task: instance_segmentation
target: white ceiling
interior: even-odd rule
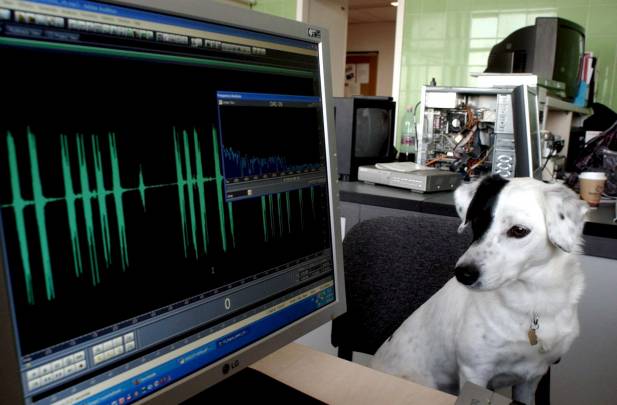
[[[349,0],[348,10],[349,8],[349,24],[360,23],[391,22],[396,22],[396,8],[390,5],[391,0]]]

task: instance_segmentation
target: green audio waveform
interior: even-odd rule
[[[215,177],[204,176],[202,152],[198,132],[194,129],[192,133],[192,143],[190,134],[185,130],[180,134],[173,128],[175,156],[176,174],[177,182],[173,184],[177,186],[185,257],[189,256],[189,249],[192,247],[194,257],[199,257],[200,253],[208,254],[209,239],[207,223],[207,213],[205,184],[211,182],[216,182],[219,223],[223,251],[227,252],[228,246],[225,213],[223,183],[224,179],[221,168],[221,162],[219,156],[218,136],[214,127],[212,131],[213,151]],[[227,202],[227,209],[228,217],[231,232],[232,246],[235,247],[235,237],[232,202]],[[194,155],[194,168],[191,160],[191,155]],[[201,239],[198,243],[198,234],[201,230]],[[185,208],[188,202],[188,214]],[[195,201],[195,194],[197,194],[197,203]],[[200,208],[197,213],[197,204]],[[196,226],[199,220],[199,228]]]
[[[102,136],[78,134],[74,137],[76,156],[72,156],[68,135],[60,134],[60,157],[64,195],[60,197],[45,197],[40,172],[36,137],[30,128],[26,129],[32,189],[32,199],[26,200],[22,194],[17,151],[13,134],[7,132],[6,142],[13,202],[0,207],[13,209],[23,269],[27,299],[30,304],[35,303],[32,271],[33,265],[29,250],[28,237],[25,214],[25,208],[33,205],[47,300],[55,299],[55,291],[51,255],[48,240],[48,228],[45,213],[47,204],[58,202],[66,204],[67,219],[71,245],[72,259],[75,276],[79,277],[83,274],[85,265],[89,267],[93,287],[101,282],[100,265],[110,269],[113,261],[113,242],[117,247],[123,272],[129,267],[129,252],[123,195],[130,192],[138,192],[144,212],[146,212],[146,190],[173,186],[177,189],[184,255],[196,257],[208,254],[210,239],[208,232],[208,208],[206,204],[206,183],[215,182],[222,250],[226,252],[230,245],[236,247],[233,202],[228,202],[225,210],[223,180],[217,131],[212,127],[212,156],[214,164],[214,177],[204,176],[204,160],[199,135],[196,129],[178,131],[173,127],[173,138],[176,182],[145,185],[141,165],[138,174],[138,186],[124,188],[115,133],[109,132],[106,138],[109,150],[108,155],[103,156],[100,145]],[[262,219],[264,241],[268,241],[292,232],[290,192],[285,192],[285,205],[281,193],[261,196]],[[304,229],[304,192],[299,188],[298,193],[300,228]],[[313,217],[315,219],[315,200],[314,189],[310,186],[310,194]],[[106,188],[106,177],[111,176],[111,189]],[[111,218],[115,218],[115,226],[110,225]],[[105,167],[111,168],[111,173],[106,173]],[[117,234],[111,235],[114,226]],[[85,231],[85,238],[79,236]]]
[[[314,188],[310,186],[311,205],[312,207],[312,214],[314,220],[316,218],[315,203],[315,197]]]
[[[14,140],[10,132],[7,135],[7,145],[9,165],[11,174],[11,186],[13,197],[13,203],[15,215],[18,239],[22,258],[29,258],[29,251],[26,232],[25,219],[23,211],[27,203],[22,197],[17,166],[17,161]],[[23,260],[23,267],[26,286],[26,290],[28,302],[33,302],[32,277],[29,260]],[[46,276],[46,286],[48,296],[53,296],[53,282],[52,282],[50,291],[48,278]]]
[[[303,205],[303,190],[301,189],[298,190],[298,195],[300,210],[300,217],[301,229],[304,229],[304,224]]]
[[[263,195],[261,197],[262,217],[264,239],[264,241],[268,242],[268,228],[266,218],[266,197],[267,196]]]
[[[290,195],[288,190],[286,193],[285,191],[286,202],[287,222],[287,226],[288,232],[291,232],[291,212],[290,207],[291,205],[290,200]]]
[[[65,201],[67,206],[67,216],[72,248],[74,269],[77,276],[83,273],[83,257],[77,222],[76,200],[81,200],[83,204],[83,211],[92,281],[95,286],[100,280],[96,243],[93,210],[93,199],[99,206],[99,220],[102,236],[103,252],[106,268],[111,264],[111,246],[106,195],[113,195],[116,209],[123,269],[128,265],[128,256],[121,198],[122,194],[131,189],[123,189],[120,183],[117,152],[115,148],[115,135],[109,132],[110,156],[113,175],[113,190],[105,190],[101,155],[98,138],[92,135],[92,149],[95,183],[95,190],[90,189],[88,165],[86,159],[85,139],[83,135],[76,135],[76,146],[81,194],[75,192],[70,163],[68,136],[60,135],[62,176],[66,196],[59,198],[51,198],[44,195],[40,173],[36,137],[28,127],[26,131],[27,136],[33,196],[31,200],[25,200],[22,195],[15,142],[12,134],[7,132],[7,146],[13,202],[1,208],[12,207],[15,214],[20,251],[25,279],[28,303],[34,304],[30,253],[28,249],[28,237],[25,222],[24,209],[28,206],[34,206],[45,284],[47,300],[55,299],[55,292],[45,213],[45,205],[58,201]]]
[[[264,241],[267,242],[272,238],[283,236],[284,230],[282,199],[281,193],[276,193],[276,204],[274,200],[274,194],[262,195],[261,200],[262,224]],[[302,231],[304,228],[304,198],[303,189],[297,189],[298,197],[300,225]],[[290,191],[285,192],[286,205],[285,206],[287,221],[287,233],[291,233],[291,219],[292,215],[290,197]],[[314,186],[310,186],[311,203],[313,220],[316,218],[316,214],[314,190]]]
[[[273,205],[273,201],[272,194],[268,195],[269,217],[269,227],[273,236],[275,236],[274,217]]]
[[[217,195],[219,210],[219,220],[221,235],[223,245],[223,249],[226,253],[227,249],[227,238],[225,224],[223,201],[224,201],[223,192],[223,182],[224,178],[221,172],[221,167],[220,150],[218,144],[218,138],[217,133],[215,128],[213,126],[212,130],[213,146],[215,165],[215,174],[217,190]]]
[[[232,238],[232,245],[235,249],[236,244],[235,237],[234,221],[233,216],[233,206],[231,201],[227,203],[228,205],[228,213],[230,226]]]
[[[66,137],[62,135],[61,140],[61,148],[62,166],[63,178],[65,186],[66,203],[67,207],[67,216],[68,220],[73,254],[73,262],[76,276],[79,276],[83,272],[82,267],[81,248],[78,235],[77,220],[77,215],[75,206],[76,196],[71,178],[71,171],[70,166],[68,141]]]
[[[77,145],[79,172],[79,177],[83,200],[84,217],[86,226],[86,233],[90,262],[90,266],[93,283],[96,285],[100,280],[98,265],[98,261],[94,231],[94,224],[92,210],[93,209],[91,199],[97,196],[97,193],[90,190],[87,165],[86,160],[86,154],[82,136],[77,136]],[[45,224],[45,221],[39,221],[37,217],[37,222]],[[103,207],[99,208],[103,211]]]
[[[115,210],[116,226],[121,268],[124,272],[129,265],[129,254],[126,232],[126,223],[122,196],[129,192],[139,192],[143,208],[146,213],[146,190],[165,187],[177,187],[178,193],[185,258],[191,247],[196,258],[200,253],[207,254],[209,240],[207,227],[205,183],[215,181],[217,186],[217,198],[223,250],[227,252],[227,233],[225,227],[225,216],[221,165],[216,130],[212,130],[215,177],[204,177],[202,154],[197,130],[192,131],[192,146],[195,162],[191,163],[191,143],[188,131],[182,131],[180,136],[173,127],[173,139],[175,148],[176,182],[148,185],[144,184],[143,173],[140,166],[138,187],[127,188],[123,186],[115,134],[110,132],[107,136],[109,148],[109,166],[111,170],[111,190],[105,189],[105,175],[99,135],[87,137],[78,133],[75,138],[77,155],[78,179],[73,178],[69,137],[60,133],[60,152],[64,197],[46,197],[43,192],[35,134],[28,127],[26,133],[27,137],[33,198],[27,201],[22,194],[17,151],[13,134],[8,131],[6,136],[11,189],[13,201],[0,207],[13,209],[25,281],[27,301],[34,305],[34,293],[32,277],[32,261],[29,250],[28,235],[24,210],[29,206],[34,206],[47,300],[53,300],[55,295],[51,256],[48,241],[48,230],[45,217],[45,209],[48,203],[61,202],[66,203],[67,217],[75,276],[83,275],[84,259],[88,261],[93,287],[100,283],[99,256],[101,252],[104,266],[108,269],[112,263],[112,237],[110,223],[110,204],[106,197],[111,197],[111,204]],[[227,202],[227,211],[233,247],[235,243],[232,202]],[[87,253],[83,253],[78,222],[79,215],[83,215]],[[92,163],[88,161],[87,144],[90,140]],[[202,239],[198,245],[198,221]],[[77,201],[81,201],[82,209],[78,212]],[[95,218],[95,205],[98,205],[98,217]],[[94,180],[94,188],[91,187],[91,175]],[[97,221],[100,235],[95,230]]]
[[[193,252],[196,258],[199,254],[199,245],[203,248],[203,253],[207,255],[208,238],[206,218],[206,214],[207,210],[205,202],[205,183],[217,180],[211,177],[204,177],[203,173],[201,151],[197,131],[193,130],[193,146],[195,158],[196,175],[193,175],[190,154],[190,143],[187,131],[182,131],[182,146],[175,128],[174,129],[174,140],[177,183],[181,221],[182,225],[183,243],[185,257],[188,257],[188,248],[192,241]],[[199,219],[202,238],[201,245],[197,243],[196,211],[194,195],[194,188],[197,188],[197,192],[199,199]],[[187,223],[187,218],[185,199],[185,189],[188,194],[189,212],[190,223]],[[190,230],[191,238],[189,239],[188,234]]]
[[[277,209],[278,215],[279,231],[279,235],[282,235],[283,233],[283,222],[281,204],[281,194],[279,193],[277,193]]]

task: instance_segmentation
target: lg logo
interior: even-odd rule
[[[308,36],[312,38],[321,38],[321,31],[318,29],[313,28],[309,28],[308,31]]]
[[[223,374],[228,374],[230,370],[232,370],[240,366],[240,361],[237,359],[223,365],[222,370]]]

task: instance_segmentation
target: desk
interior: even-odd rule
[[[443,192],[422,194],[409,191],[404,189],[378,185],[366,184],[362,182],[339,182],[341,206],[341,216],[346,218],[346,230],[350,229],[355,223],[374,217],[390,215],[442,215],[456,217],[457,215],[454,205],[453,192]],[[584,242],[584,254],[590,256],[603,257],[617,260],[617,225],[612,220],[615,215],[615,207],[613,203],[609,205],[604,205],[590,210],[583,232]]]
[[[396,377],[320,352],[296,343],[292,343],[275,352],[251,366],[256,370],[261,372],[328,404],[335,404],[372,405],[376,404],[437,405],[452,405],[457,400],[454,396]]]

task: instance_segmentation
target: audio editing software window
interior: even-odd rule
[[[224,144],[223,152],[226,198],[232,200],[268,195],[272,196],[273,192],[288,192],[301,187],[307,188],[311,196],[311,205],[315,202],[314,193],[325,178],[324,145],[320,144],[320,134],[323,130],[320,126],[320,98],[313,96],[218,92],[220,129]],[[264,135],[256,137],[256,133],[264,134],[268,141],[264,143]]]
[[[47,1],[19,2],[0,0],[0,49],[3,74],[0,129],[0,207],[4,270],[8,280],[26,403],[46,404],[85,401],[96,403],[130,403],[201,368],[334,300],[326,163],[317,50],[314,44],[185,19],[85,1]]]

